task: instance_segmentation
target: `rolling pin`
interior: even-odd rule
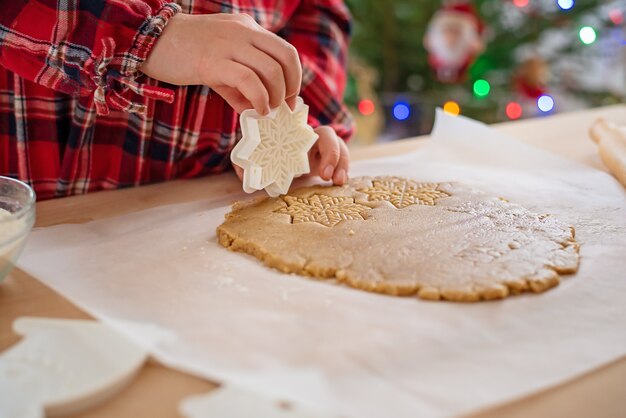
[[[626,128],[618,126],[603,119],[597,119],[590,128],[590,135],[593,141],[598,144],[598,148],[599,154],[603,162],[612,174],[617,178],[620,183],[626,187]]]

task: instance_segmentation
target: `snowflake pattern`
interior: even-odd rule
[[[275,211],[276,213],[287,214],[291,215],[291,223],[316,222],[331,228],[343,220],[366,220],[365,214],[372,208],[361,204],[356,203],[352,197],[334,197],[318,194],[313,194],[312,196],[303,198],[291,196],[284,196],[283,201],[288,205]]]
[[[391,177],[373,180],[371,187],[358,190],[361,192],[367,194],[369,201],[388,201],[397,208],[400,209],[413,205],[425,205],[434,206],[437,199],[450,196],[450,193],[438,190],[438,183],[420,183],[410,180]]]
[[[244,169],[244,190],[249,193],[258,190],[265,189],[270,196],[274,197],[287,193],[294,178],[309,172],[308,152],[317,139],[317,135],[307,123],[308,108],[299,97],[296,106],[293,112],[285,102],[266,117],[260,116],[253,111],[244,111],[241,116],[241,124],[243,136],[241,140],[233,150],[231,157],[233,162]]]

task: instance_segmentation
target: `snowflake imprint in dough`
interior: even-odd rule
[[[299,97],[293,112],[285,102],[265,117],[259,115],[253,110],[245,110],[241,116],[242,139],[233,150],[231,158],[234,163],[244,169],[243,189],[249,193],[263,189],[272,197],[287,193],[294,178],[310,172],[308,157],[308,152],[317,139],[317,135],[307,123],[308,108]]]
[[[283,200],[289,206],[278,209],[275,213],[288,214],[291,216],[291,223],[315,222],[330,227],[334,226],[343,220],[366,220],[365,213],[371,209],[370,207],[356,203],[352,197],[334,197],[317,194],[313,194],[312,196],[303,198],[290,196],[284,196]]]
[[[357,190],[368,195],[368,201],[388,201],[397,208],[400,209],[416,204],[434,206],[437,199],[450,196],[450,193],[438,190],[438,183],[420,183],[410,180],[389,177],[378,180],[374,180],[371,187]]]

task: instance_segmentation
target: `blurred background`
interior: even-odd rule
[[[414,136],[430,132],[436,107],[441,107],[449,113],[465,115],[489,123],[536,117],[557,113],[624,102],[626,98],[626,0],[345,0],[355,18],[346,99],[357,121],[357,133],[353,145],[369,144]]]

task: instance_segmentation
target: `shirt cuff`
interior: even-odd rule
[[[118,71],[110,71],[107,67],[115,52],[115,41],[110,37],[102,39],[102,53],[96,68],[96,75],[93,79],[97,86],[93,96],[98,115],[107,115],[111,109],[135,113],[145,113],[145,104],[135,100],[137,95],[151,99],[164,101],[171,103],[174,99],[174,92],[170,89],[152,85],[139,83],[135,80],[142,75],[140,68],[147,58],[152,48],[162,33],[170,19],[182,9],[175,3],[166,3],[155,14],[148,17],[139,28],[132,42],[131,47],[125,55]]]

